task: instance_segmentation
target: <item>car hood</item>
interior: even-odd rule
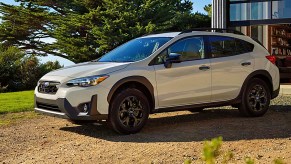
[[[123,63],[103,62],[85,62],[87,63],[82,63],[66,67],[53,71],[45,75],[46,76],[52,76],[65,77],[76,78],[90,76],[95,75],[99,75],[106,74],[120,70],[128,66],[130,64],[128,63]]]

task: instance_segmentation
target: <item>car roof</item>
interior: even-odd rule
[[[179,35],[186,34],[202,34],[200,33],[206,34],[210,34],[219,35],[224,34],[232,36],[231,35],[237,36],[239,34],[227,33],[216,32],[204,31],[192,31],[190,32],[173,32],[161,33],[151,34],[145,35],[139,38],[144,38],[159,37],[169,37],[173,38]]]
[[[166,33],[162,33],[156,34],[151,34],[143,36],[140,38],[144,38],[157,37],[171,37],[172,38],[177,36],[182,32],[170,32]]]

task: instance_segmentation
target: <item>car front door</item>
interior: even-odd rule
[[[210,60],[205,58],[205,50],[204,37],[200,36],[196,36],[183,39],[176,42],[170,46],[159,55],[156,58],[154,67],[156,75],[157,90],[158,94],[158,99],[159,107],[169,107],[189,105],[204,103],[210,102],[211,94],[211,79]],[[166,68],[164,64],[168,56],[173,55],[181,55],[180,59],[181,63],[172,63],[171,68]]]

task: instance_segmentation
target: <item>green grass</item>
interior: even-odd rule
[[[4,93],[0,93],[0,114],[9,113],[21,112],[26,111],[31,111],[33,110],[34,102],[34,91],[24,91],[20,92],[14,92]]]
[[[20,121],[30,119],[37,118],[39,115],[36,113],[32,111],[28,112],[24,112],[14,113],[9,113],[0,115],[0,127],[2,126],[18,123]]]

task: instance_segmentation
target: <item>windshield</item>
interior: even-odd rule
[[[152,37],[150,38],[140,38],[134,39],[120,46],[108,53],[101,57],[98,61],[101,62],[133,62],[141,60],[146,58],[152,54],[154,52],[171,39],[170,37]]]

